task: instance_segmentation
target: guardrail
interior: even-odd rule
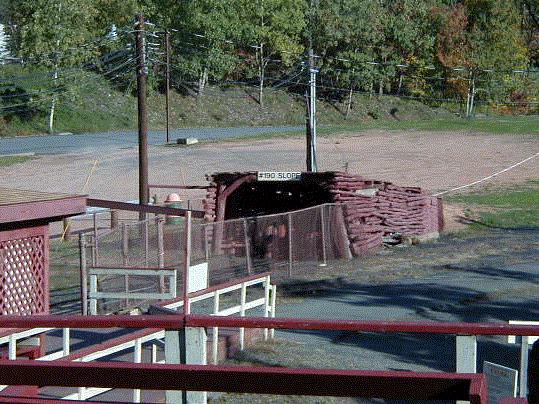
[[[297,394],[376,397],[384,399],[443,399],[468,400],[474,403],[486,403],[486,393],[483,376],[475,374],[349,371],[342,370],[253,368],[234,368],[217,366],[126,364],[101,362],[93,364],[51,363],[36,364],[26,362],[0,361],[0,383],[20,385],[30,384],[68,386],[91,385],[97,387],[111,387],[205,391],[229,391],[277,394]],[[177,330],[186,327],[213,327],[324,330],[387,333],[450,334],[458,338],[482,335],[524,336],[539,335],[539,326],[528,325],[377,321],[329,321],[325,320],[252,317],[228,317],[179,314],[175,315],[137,316],[94,316],[90,317],[44,316],[25,318],[14,316],[0,316],[0,328],[106,328],[115,327]]]

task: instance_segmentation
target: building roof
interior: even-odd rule
[[[55,193],[50,193],[0,187],[0,224],[34,221],[39,222],[52,222],[70,216],[82,214],[86,212],[86,196]]]

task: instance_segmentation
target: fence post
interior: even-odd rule
[[[8,359],[11,360],[16,360],[16,354],[17,350],[16,346],[17,344],[17,339],[15,335],[16,334],[10,334],[8,338]]]
[[[208,232],[208,226],[210,225],[204,225],[204,239],[205,257],[205,261],[208,262],[209,260],[209,251]]]
[[[271,298],[271,311],[270,316],[271,318],[275,318],[276,312],[276,293],[277,285],[273,285],[272,287]],[[275,329],[271,329],[270,332],[270,337],[272,340],[275,336]]]
[[[111,210],[111,224],[110,222],[111,229],[115,229],[118,227],[119,219],[119,215],[118,211],[114,210]]]
[[[122,248],[123,264],[125,267],[128,263],[129,247],[129,237],[128,226],[126,223],[122,223]]]
[[[264,317],[268,317],[271,310],[270,291],[271,287],[270,280],[270,276],[268,275],[264,283],[264,311],[263,315]],[[268,340],[268,328],[264,328],[264,340]]]
[[[192,222],[191,215],[191,211],[187,211],[186,214],[185,228],[184,241],[184,257],[183,280],[183,290],[184,310],[184,314],[190,314],[190,303],[188,298],[189,288],[189,274],[191,255],[191,228]]]
[[[141,363],[142,361],[142,342],[140,338],[139,338],[135,340],[134,353],[134,363]],[[136,403],[140,403],[141,397],[141,390],[139,389],[134,389],[133,392],[133,402]]]
[[[145,256],[145,264],[147,268],[149,265],[149,218],[144,221],[144,236]]]
[[[87,276],[86,255],[86,249],[87,245],[86,241],[86,237],[82,232],[79,236],[79,252],[80,266],[79,264],[80,271],[81,293],[81,315],[88,315],[88,304],[87,300],[88,296],[88,280]]]
[[[457,373],[477,373],[477,337],[474,335],[457,335],[457,364],[456,362]]]
[[[219,331],[219,327],[213,327],[212,332],[212,363],[217,366],[219,357],[218,355],[218,351],[219,343],[218,345]],[[220,298],[220,294],[219,290],[214,292],[214,302],[213,315],[219,315]]]
[[[477,337],[468,335],[464,336],[459,334],[456,338],[456,373],[476,373],[477,355]],[[467,401],[463,401],[459,400],[455,402],[458,404],[464,404],[469,402]]]
[[[245,316],[246,294],[246,284],[244,281],[241,285],[240,309],[240,316],[243,317]],[[241,326],[240,331],[240,350],[244,350],[245,342],[245,328]]]
[[[98,286],[97,275],[90,275],[90,294],[93,296],[97,293]],[[90,299],[90,314],[93,315],[97,315],[97,300],[94,296]]]
[[[94,235],[94,253],[93,257],[94,261],[94,266],[98,266],[99,264],[99,253],[98,232],[97,217],[97,213],[93,214]]]
[[[248,234],[248,227],[247,220],[245,217],[243,220],[244,235],[245,251],[246,257],[247,271],[250,276],[252,272],[251,250],[250,245],[250,240]]]
[[[289,256],[289,263],[288,276],[291,277],[292,275],[293,252],[292,245],[292,216],[289,212],[288,217],[288,236]]]
[[[456,373],[476,373],[477,369],[476,367],[477,361],[477,340],[476,336],[464,335],[457,335],[456,338]]]
[[[319,265],[322,266],[327,266],[327,261],[326,242],[326,236],[325,221],[325,217],[324,210],[326,205],[321,205],[320,208],[321,229],[322,247],[323,262]]]
[[[156,217],[157,231],[157,236],[158,258],[158,268],[164,268],[164,237],[163,218],[159,216]],[[160,275],[160,292],[164,294],[165,286],[165,277],[162,275]]]
[[[65,328],[63,329],[62,340],[62,355],[65,357],[69,355],[70,353],[70,330],[69,328]]]
[[[528,389],[528,383],[527,385],[528,377],[528,358],[529,360],[528,343],[529,339],[528,336],[522,336],[521,339],[520,367],[520,373],[519,378],[520,376],[519,387],[519,397],[527,397]]]
[[[184,364],[207,365],[207,354],[206,350],[207,338],[206,330],[202,328],[185,327],[184,329],[177,330],[165,331],[165,364]],[[194,392],[166,391],[166,402],[170,404],[177,404],[190,403],[205,404],[207,401],[207,392]]]

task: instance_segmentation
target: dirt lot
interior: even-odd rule
[[[440,133],[383,131],[377,130],[355,135],[339,135],[319,138],[319,170],[343,170],[346,165],[349,171],[372,178],[391,181],[401,185],[421,186],[429,190],[436,191],[465,184],[496,172],[537,152],[539,144],[539,137],[512,135],[497,135],[451,132]],[[0,185],[5,186],[58,192],[79,193],[84,192],[96,197],[124,200],[136,199],[138,195],[137,178],[138,162],[136,148],[111,150],[101,149],[95,152],[78,155],[43,156],[38,159],[1,169]],[[204,174],[220,171],[258,170],[265,171],[302,170],[305,165],[304,141],[302,137],[203,144],[186,148],[157,146],[150,149],[150,183],[188,184],[205,184]],[[497,178],[497,182],[518,182],[539,178],[538,160],[533,160]],[[98,163],[85,189],[86,180],[96,159]]]

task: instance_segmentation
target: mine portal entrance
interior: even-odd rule
[[[256,181],[244,183],[234,192],[227,199],[225,214],[225,220],[246,217],[250,217],[289,212],[327,203],[331,203],[331,193],[319,183],[312,181],[302,179],[301,181],[276,181],[270,182]]]

